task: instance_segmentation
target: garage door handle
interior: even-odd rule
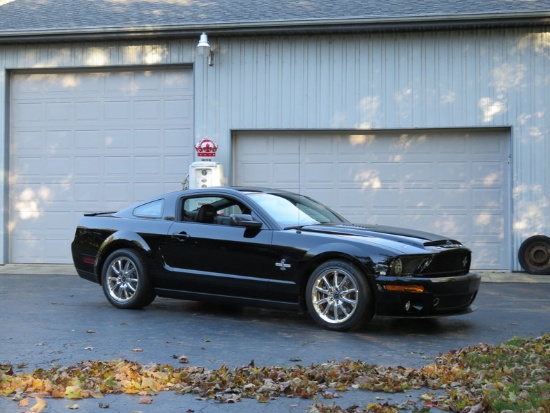
[[[171,236],[179,240],[184,240],[190,237],[185,231],[181,231],[183,232],[171,234],[173,235]]]

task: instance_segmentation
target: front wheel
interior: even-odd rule
[[[104,293],[107,299],[113,306],[124,309],[134,309],[141,308],[150,304],[155,299],[155,294],[149,279],[145,265],[141,257],[134,251],[127,249],[122,249],[111,253],[105,262],[102,272],[102,285]]]
[[[332,260],[321,265],[313,272],[308,281],[306,289],[306,302],[310,315],[318,324],[327,329],[341,331],[359,329],[372,319],[374,312],[373,294],[369,285],[361,271],[350,263],[338,260]]]

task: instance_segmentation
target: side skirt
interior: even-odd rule
[[[228,296],[186,291],[157,288],[155,290],[156,294],[160,297],[198,301],[209,301],[219,303],[255,307],[267,308],[295,312],[301,312],[303,308],[299,303],[284,302],[268,300],[254,299],[243,297]]]

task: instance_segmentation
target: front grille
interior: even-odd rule
[[[433,278],[464,275],[469,272],[471,260],[471,253],[468,249],[462,248],[456,248],[458,249],[445,250],[435,254],[433,259],[429,266],[421,273],[425,276]]]

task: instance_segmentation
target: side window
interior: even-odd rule
[[[191,222],[212,224],[229,225],[229,218],[231,214],[250,213],[248,208],[246,208],[231,198],[215,197],[210,196],[208,197],[197,197],[184,199],[182,205],[181,220]]]
[[[132,214],[137,217],[152,218],[161,218],[163,209],[163,200],[156,200],[142,205],[135,208]]]

